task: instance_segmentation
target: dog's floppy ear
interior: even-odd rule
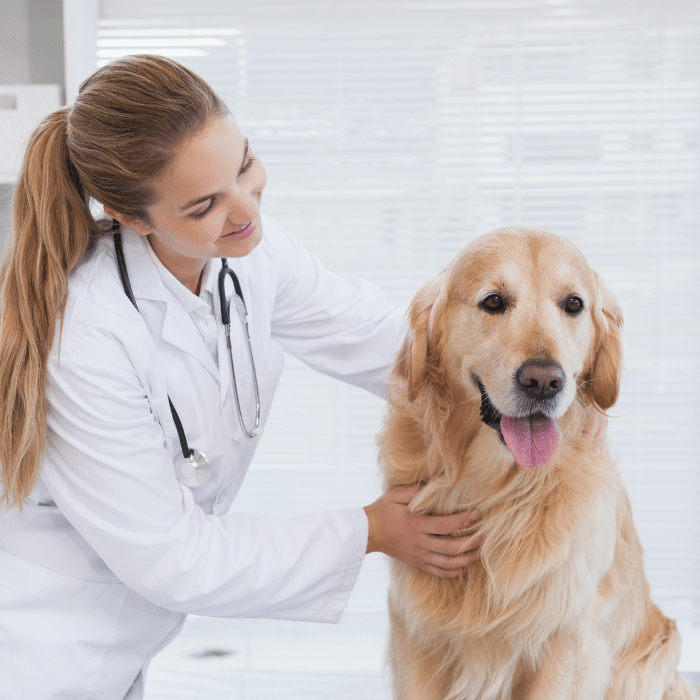
[[[410,328],[408,335],[398,355],[395,371],[401,377],[406,380],[407,396],[409,402],[414,401],[430,376],[430,367],[435,365],[437,348],[432,337],[432,329],[434,312],[440,296],[441,276],[424,285],[417,293],[412,302],[408,312]]]
[[[623,322],[621,306],[615,297],[604,285],[595,272],[596,292],[592,313],[595,330],[595,337],[588,365],[590,369],[588,375],[587,392],[601,409],[606,410],[616,402],[619,392],[622,367],[622,328]]]

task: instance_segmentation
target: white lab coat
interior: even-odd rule
[[[178,633],[187,613],[227,617],[256,617],[337,622],[357,577],[366,547],[367,521],[361,507],[285,519],[228,512],[260,438],[235,440],[238,424],[223,330],[218,334],[218,368],[190,316],[166,288],[142,237],[124,232],[125,259],[140,314],[127,299],[119,280],[111,238],[105,238],[72,275],[68,302],[49,362],[48,408],[49,446],[40,481],[21,514],[16,509],[0,514],[0,698],[121,700],[148,661]],[[284,364],[282,349],[300,358],[312,367],[383,395],[392,359],[406,331],[403,316],[386,305],[383,295],[368,283],[331,274],[274,221],[263,216],[263,240],[248,257],[228,261],[239,276],[248,310],[264,423]],[[167,400],[169,394],[179,414],[190,446],[204,451],[213,468],[209,482],[198,488],[186,488],[175,477],[174,462],[182,452]],[[250,365],[240,325],[232,314],[232,340],[240,396],[248,426],[254,415]],[[216,279],[221,263],[213,259],[205,285],[213,290],[216,319],[221,328]],[[141,679],[128,697],[141,697]]]

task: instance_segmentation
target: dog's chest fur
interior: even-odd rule
[[[548,465],[550,478],[534,474],[511,463],[509,468],[497,471],[490,483],[485,484],[469,478],[469,469],[465,468],[466,477],[452,487],[428,482],[420,510],[444,514],[475,508],[484,516],[466,531],[484,536],[481,562],[472,566],[458,579],[440,579],[398,563],[394,564],[392,604],[398,614],[401,606],[407,618],[423,620],[423,635],[432,628],[437,638],[444,638],[446,628],[459,629],[464,640],[492,638],[501,645],[506,635],[511,641],[520,636],[517,646],[541,646],[557,626],[566,625],[567,620],[584,614],[597,617],[599,610],[583,609],[597,599],[596,590],[614,561],[614,540],[608,534],[617,528],[616,516],[620,485],[613,466],[608,463],[605,469],[584,470],[580,479],[568,472],[565,464]],[[556,611],[556,615],[539,615],[542,610]],[[567,460],[565,448],[558,459]],[[551,626],[546,620],[557,620]]]

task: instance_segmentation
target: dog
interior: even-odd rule
[[[607,411],[618,398],[622,359],[622,308],[575,246],[566,239],[542,230],[513,228],[494,231],[471,242],[441,274],[418,291],[409,310],[410,331],[397,359],[390,385],[387,420],[377,442],[385,489],[421,483],[424,487],[410,505],[412,511],[445,515],[476,508],[483,516],[474,527],[482,538],[481,559],[454,578],[440,578],[392,559],[389,598],[390,634],[389,661],[398,700],[689,700],[700,697],[676,671],[681,641],[675,626],[651,600],[628,498],[606,444],[596,455],[583,431],[594,411]]]

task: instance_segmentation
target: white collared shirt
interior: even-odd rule
[[[213,304],[214,300],[213,288],[215,280],[214,267],[211,260],[206,261],[202,274],[202,282],[199,296],[195,295],[183,284],[165,267],[149,244],[147,247],[165,287],[169,290],[191,317],[205,342],[207,349],[218,367],[217,327]]]

